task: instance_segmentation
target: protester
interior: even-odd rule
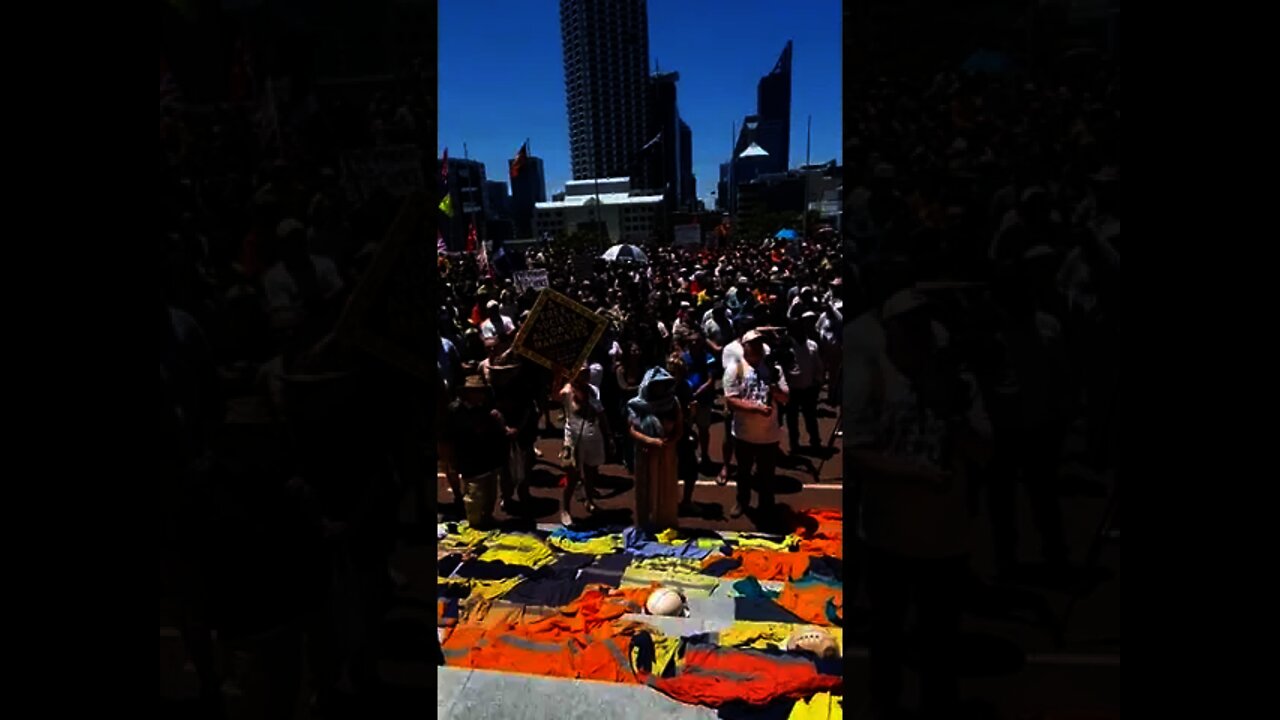
[[[636,444],[635,496],[636,508],[634,516],[636,527],[656,526],[662,528],[675,527],[678,523],[678,466],[677,445],[684,432],[682,409],[676,398],[675,389],[676,379],[663,367],[655,367],[646,372],[636,396],[628,403],[630,436]]]
[[[468,375],[459,391],[459,399],[451,406],[448,418],[449,422],[444,431],[452,443],[454,462],[465,490],[464,504],[468,523],[479,529],[492,527],[494,522],[493,512],[497,493],[498,474],[507,462],[506,442],[511,435],[500,412],[494,407],[489,386],[480,374]]]
[[[914,599],[922,644],[920,664],[923,712],[946,717],[958,702],[958,668],[953,660],[959,629],[962,595],[968,564],[969,521],[966,474],[971,463],[988,460],[990,428],[974,378],[959,373],[939,350],[926,297],[908,290],[894,295],[879,314],[885,337],[884,354],[872,366],[871,389],[855,416],[857,429],[848,448],[855,471],[863,474],[860,533],[868,547],[867,587],[872,607],[871,669],[873,711],[891,716],[899,706],[906,617]]]
[[[511,350],[513,338],[510,334],[499,337],[491,349],[491,356],[481,363],[481,373],[494,392],[496,407],[505,419],[508,444],[509,459],[501,475],[501,509],[509,515],[513,509],[511,502],[517,495],[522,504],[528,504],[530,498],[528,480],[534,464],[533,446],[536,441],[538,416],[534,396],[536,386],[526,370],[527,364]]]
[[[567,526],[572,524],[570,508],[574,490],[579,483],[583,485],[586,509],[590,513],[596,513],[595,488],[600,466],[604,464],[606,448],[612,451],[614,445],[598,388],[588,382],[589,371],[584,367],[572,380],[563,386],[560,393],[565,417],[564,442],[561,459],[568,477],[562,500],[561,523]]]
[[[752,489],[759,495],[759,511],[771,510],[774,500],[774,475],[780,432],[777,422],[778,406],[789,401],[788,388],[785,379],[777,369],[766,362],[767,351],[762,333],[753,329],[742,337],[742,357],[726,367],[724,381],[726,401],[734,413],[733,434],[739,464],[737,480],[737,500],[728,516],[739,518],[750,504]]]
[[[684,484],[684,491],[678,509],[681,514],[695,514],[696,510],[693,504],[693,497],[699,473],[698,453],[700,437],[706,437],[706,433],[697,429],[695,418],[700,411],[693,385],[698,382],[690,373],[688,366],[688,353],[674,352],[668,359],[666,369],[676,381],[675,394],[680,407],[684,428],[677,442],[677,474]],[[714,378],[710,378],[706,384],[714,385]],[[705,414],[709,425],[709,410]]]
[[[787,342],[789,346],[790,362],[785,371],[791,399],[785,406],[784,412],[789,436],[789,450],[794,455],[800,447],[800,437],[799,418],[803,415],[810,448],[818,448],[823,444],[818,430],[817,405],[825,372],[817,341],[813,337],[817,314],[810,309],[791,321]]]

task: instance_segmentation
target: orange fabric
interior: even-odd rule
[[[776,603],[811,624],[829,626],[833,624],[828,615],[827,609],[830,602],[836,609],[837,617],[842,619],[843,590],[841,585],[829,583],[821,579],[812,577],[794,582],[787,583],[779,595]]]
[[[501,617],[491,616],[487,622],[460,624],[442,645],[447,665],[521,672],[539,675],[617,682],[636,682],[629,660],[630,637],[647,627],[636,622],[615,622],[624,614],[641,612],[654,586],[616,590],[605,586],[589,586],[578,599],[548,617],[527,621],[521,613],[510,613]]]
[[[841,511],[831,510],[809,510],[798,515],[795,519],[797,529],[794,533],[801,538],[799,551],[816,555],[824,555],[836,558],[842,558],[843,550],[843,520]]]
[[[736,548],[731,557],[742,560],[742,565],[725,573],[722,577],[726,579],[753,577],[761,581],[778,581],[799,579],[805,575],[809,566],[809,555],[804,553],[775,551],[761,548]],[[704,563],[704,567],[719,559],[713,555],[708,557]]]
[[[838,676],[819,673],[814,663],[808,659],[794,655],[700,645],[686,645],[683,662],[674,676],[666,678],[644,675],[640,678],[659,691],[681,702],[718,708],[730,702],[743,702],[757,707],[781,699],[801,699],[823,691],[840,692],[843,679]]]

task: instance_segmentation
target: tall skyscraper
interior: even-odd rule
[[[471,222],[475,221],[479,238],[484,239],[484,222],[486,213],[484,189],[486,182],[486,169],[483,163],[467,159],[450,157],[449,162],[449,171],[446,191],[451,195],[454,214],[452,218],[442,217],[441,233],[446,240],[447,246],[452,250],[462,250],[465,246],[466,238]]]
[[[507,183],[503,181],[487,180],[484,185],[485,199],[487,207],[487,214],[490,219],[497,219],[509,217],[509,199]]]
[[[692,148],[691,129],[682,119],[679,123],[680,153],[679,160],[681,183],[681,195],[679,201],[680,205],[688,210],[696,201],[696,187],[692,163]]]
[[[730,210],[736,209],[737,186],[750,181],[760,174],[785,173],[789,166],[790,117],[791,107],[791,76],[792,42],[788,41],[771,72],[761,78],[757,90],[757,113],[745,117],[736,140],[729,181],[726,188],[728,194],[727,205]]]
[[[644,150],[642,180],[635,184],[649,190],[668,195],[675,205],[683,195],[680,168],[680,120],[678,108],[676,83],[679,79],[679,73],[655,73],[649,78],[647,108],[648,112],[647,133]]]
[[[517,176],[511,179],[511,212],[516,228],[517,237],[524,238],[533,237],[533,220],[535,203],[546,201],[546,191],[543,160],[529,155]],[[508,160],[509,172],[512,161]]]
[[[650,138],[645,137],[647,113],[648,49],[647,6],[645,0],[560,0],[560,15],[572,168],[574,180],[633,175],[641,148]]]
[[[791,99],[791,72],[792,42],[788,41],[772,71],[759,80],[757,94],[757,113],[760,125],[756,141],[773,159],[768,172],[785,172],[789,167],[789,154]]]

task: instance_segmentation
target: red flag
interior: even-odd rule
[[[443,153],[441,165],[441,172],[442,182],[447,185],[448,171],[448,160],[447,147],[445,147]]]
[[[473,310],[470,319],[472,325],[477,327],[482,324],[484,317],[479,304],[477,303],[473,308]]]
[[[466,241],[465,250],[469,253],[476,253],[476,248],[477,240],[475,224],[473,219],[470,224]]]
[[[516,155],[511,165],[510,171],[510,175],[512,178],[516,178],[523,167],[527,159],[527,143],[521,146]]]

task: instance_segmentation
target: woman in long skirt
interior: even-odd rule
[[[679,503],[677,446],[683,431],[683,415],[675,394],[675,378],[662,367],[654,367],[646,373],[635,398],[628,404],[630,435],[636,445],[635,486],[636,503],[635,522],[637,527],[649,525],[664,528],[675,527],[678,523],[678,509]]]

